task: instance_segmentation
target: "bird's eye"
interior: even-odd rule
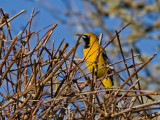
[[[85,41],[89,40],[90,36],[84,35],[82,37]]]

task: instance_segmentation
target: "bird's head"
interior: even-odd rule
[[[82,37],[83,40],[82,43],[84,42],[84,49],[86,49],[93,45],[95,42],[98,42],[98,37],[93,33],[85,33],[87,34],[83,34]]]

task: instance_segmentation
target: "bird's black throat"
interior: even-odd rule
[[[82,37],[85,43],[84,49],[86,49],[90,47],[89,42],[90,44],[90,36],[84,35]]]

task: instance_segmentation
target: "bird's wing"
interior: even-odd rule
[[[108,65],[109,65],[109,60],[107,54],[103,48],[102,51],[102,55],[105,61],[105,64]],[[114,85],[113,78],[113,76],[110,76],[111,81],[112,85]],[[108,72],[108,74],[111,74],[113,70],[111,69],[109,69]]]

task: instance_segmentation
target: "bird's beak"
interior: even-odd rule
[[[78,39],[79,39],[82,39],[80,38],[84,35],[82,34],[76,34],[77,37],[78,35]],[[81,43],[83,41],[80,40],[80,42]]]
[[[76,34],[76,36],[83,36],[83,34]]]

